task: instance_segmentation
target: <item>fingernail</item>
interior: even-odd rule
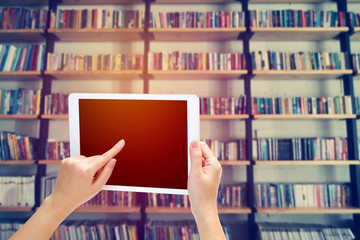
[[[125,143],[124,139],[122,139],[116,144],[120,147],[122,147]]]
[[[199,146],[199,142],[197,141],[193,141],[191,145],[192,148],[198,148]]]

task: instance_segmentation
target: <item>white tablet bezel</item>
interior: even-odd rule
[[[199,104],[199,98],[195,95],[165,94],[126,94],[104,93],[73,93],[69,95],[69,125],[70,147],[70,155],[73,156],[80,155],[79,108],[79,99],[110,99],[143,100],[185,100],[187,103],[187,127],[188,131],[187,135],[188,137],[187,141],[188,151],[188,173],[189,175],[191,164],[189,150],[190,144],[192,140],[199,140],[200,138]],[[146,187],[125,186],[109,185],[104,185],[103,190],[127,191],[138,192],[150,192],[155,193],[178,194],[186,195],[189,191],[182,189]]]

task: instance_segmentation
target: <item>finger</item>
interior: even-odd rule
[[[202,152],[202,156],[204,157],[205,161],[209,159],[212,160],[217,160],[211,149],[210,149],[206,143],[202,142],[200,142],[200,144]]]
[[[192,141],[190,145],[190,152],[191,166],[191,170],[199,171],[202,167],[202,161],[203,161],[202,157],[202,153],[200,145],[201,144],[197,141]]]
[[[91,162],[92,168],[93,170],[94,168],[95,172],[105,165],[108,161],[121,151],[125,144],[125,141],[122,139],[109,150],[103,154],[95,160]]]
[[[105,184],[107,182],[111,175],[113,170],[116,163],[116,161],[115,159],[111,159],[111,160],[107,162],[107,163],[97,177],[97,178],[94,183],[95,188],[101,189]]]

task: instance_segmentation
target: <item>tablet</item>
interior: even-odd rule
[[[70,156],[81,155],[88,156],[101,155],[117,143],[120,139],[125,139],[125,146],[119,154],[115,156],[117,162],[110,178],[103,189],[108,190],[178,194],[187,194],[187,180],[190,169],[189,147],[192,140],[199,140],[200,136],[199,123],[199,101],[197,95],[153,94],[111,94],[89,93],[71,93],[69,99]]]

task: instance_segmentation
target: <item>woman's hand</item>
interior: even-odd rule
[[[51,200],[55,207],[64,211],[71,212],[80,205],[95,196],[103,187],[109,178],[115,165],[116,161],[113,157],[121,151],[125,144],[124,140],[121,140],[108,151],[104,154],[90,157],[78,156],[72,157],[62,160],[58,174],[55,187],[52,193],[48,198]]]

